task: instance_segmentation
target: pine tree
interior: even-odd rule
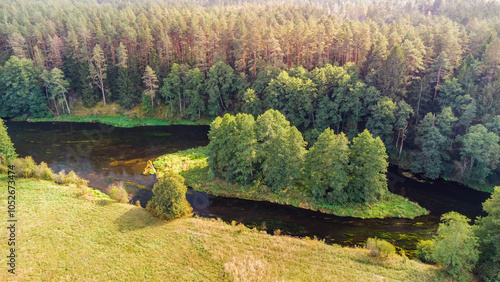
[[[154,104],[153,102],[156,95],[156,90],[159,86],[158,84],[158,80],[154,71],[148,66],[147,65],[142,78],[146,89],[144,93],[146,96],[150,97],[151,101],[151,106],[152,110],[154,108]]]
[[[93,79],[93,81],[101,91],[102,95],[103,101],[104,106],[106,106],[106,99],[105,94],[104,81],[107,76],[107,64],[104,55],[103,51],[98,43],[93,50],[93,54],[91,63],[89,69],[90,75]]]
[[[406,97],[407,75],[406,60],[402,49],[399,45],[395,45],[391,50],[389,54],[380,67],[377,72],[376,81],[377,87],[381,92],[385,96],[397,101]]]

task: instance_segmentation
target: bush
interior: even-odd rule
[[[86,186],[88,183],[88,181],[79,177],[74,171],[70,171],[67,175],[64,170],[63,170],[58,173],[53,175],[52,177],[56,183],[64,185],[70,184],[74,184],[78,186],[79,187]]]
[[[192,209],[185,197],[188,188],[184,184],[184,178],[180,175],[172,171],[167,171],[159,175],[158,183],[154,184],[153,193],[154,195],[148,203],[146,208],[155,216],[161,219],[172,219],[185,216],[191,213]]]
[[[0,154],[0,173],[6,173],[8,172],[8,168],[7,165],[8,165],[6,157],[4,155]]]
[[[124,181],[119,181],[121,182],[116,182],[112,184],[108,187],[109,191],[109,194],[110,198],[122,203],[128,203],[129,201],[129,197],[124,186]]]
[[[371,251],[371,255],[377,257],[387,257],[395,254],[395,247],[390,243],[384,240],[375,238],[368,238],[366,245],[366,248]]]
[[[14,173],[19,177],[29,178],[34,176],[37,166],[31,156],[28,156],[24,158],[19,158],[12,160],[10,164],[14,166],[13,169]]]
[[[53,180],[54,174],[53,170],[49,168],[45,162],[41,162],[40,164],[33,169],[33,177],[38,179],[49,180]]]
[[[432,240],[423,240],[418,243],[417,247],[417,251],[416,255],[421,261],[429,263],[435,263],[435,262],[432,255],[434,250],[434,241]]]

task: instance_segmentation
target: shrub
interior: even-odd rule
[[[417,251],[416,255],[421,261],[429,263],[433,263],[435,262],[432,255],[434,250],[434,241],[432,240],[423,240],[418,243],[417,247]]]
[[[14,159],[10,164],[14,166],[13,170],[19,178],[20,177],[29,178],[34,176],[35,171],[37,167],[36,163],[34,161],[31,156],[26,156],[28,157]]]
[[[366,245],[366,248],[371,251],[371,255],[373,256],[380,257],[387,257],[395,254],[395,247],[390,243],[384,240],[375,238],[368,238]]]
[[[125,189],[123,180],[119,182],[116,182],[110,185],[110,187],[109,194],[110,198],[122,203],[127,203],[129,202],[129,198],[128,194]]]
[[[0,173],[6,173],[8,172],[8,168],[7,165],[8,165],[6,157],[4,155],[0,154]]]
[[[172,171],[167,171],[159,175],[158,183],[154,184],[153,193],[154,195],[148,203],[146,208],[155,216],[159,217],[161,219],[172,219],[185,216],[191,213],[192,209],[185,197],[187,190],[187,188],[184,183],[184,178],[180,175]]]
[[[41,162],[40,164],[33,169],[33,177],[38,179],[49,180],[53,180],[54,173],[52,169],[49,168],[45,162]]]
[[[58,184],[67,184],[66,181],[66,175],[64,170],[61,170],[60,172],[56,174],[54,172],[53,177],[54,181]]]
[[[70,171],[65,177],[65,180],[66,184],[74,184],[80,187],[82,186],[86,186],[88,183],[88,181],[78,176],[74,171]]]

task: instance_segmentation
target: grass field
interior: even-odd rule
[[[388,192],[383,196],[381,201],[370,205],[355,204],[335,205],[324,205],[316,204],[313,198],[303,191],[300,187],[290,188],[279,194],[272,193],[270,189],[264,185],[255,184],[247,186],[228,183],[227,181],[220,179],[209,180],[207,158],[205,154],[205,147],[182,151],[158,157],[154,162],[155,167],[160,171],[164,169],[172,169],[184,176],[187,185],[191,188],[218,196],[233,197],[251,200],[267,201],[320,211],[327,213],[343,216],[349,216],[363,218],[381,218],[390,217],[413,218],[428,213],[428,211],[403,197]]]
[[[396,256],[386,259],[370,257],[367,250],[327,245],[319,241],[267,235],[241,226],[232,226],[215,220],[188,218],[167,222],[152,217],[146,209],[105,199],[97,199],[77,193],[77,188],[57,185],[46,181],[18,179],[16,184],[17,188],[18,229],[17,234],[17,272],[15,276],[7,272],[6,259],[8,252],[6,241],[2,247],[0,281],[58,281],[62,280],[79,281],[141,281],[145,280],[160,281],[258,281],[286,280],[291,281],[356,281],[379,280],[429,281],[441,281],[448,278],[442,269]],[[6,215],[6,189],[2,189],[1,213]],[[7,183],[7,177],[1,174],[0,183]]]

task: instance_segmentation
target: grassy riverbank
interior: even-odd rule
[[[188,218],[171,221],[162,221],[153,217],[144,209],[130,205],[83,195],[74,186],[62,186],[46,181],[18,179],[16,184],[17,190],[18,229],[16,238],[17,272],[15,276],[7,272],[6,255],[1,256],[0,263],[4,269],[0,274],[0,281],[83,280],[127,281],[132,280],[240,280],[244,281],[262,279],[271,281],[276,280],[339,281],[370,280],[443,281],[448,276],[439,268],[414,261],[406,261],[399,256],[383,259],[370,257],[367,250],[327,245],[319,241],[267,235],[241,226],[233,226],[213,220],[194,218]],[[2,201],[6,201],[7,189],[1,189]],[[2,174],[0,178],[1,183],[7,183],[7,177]],[[8,247],[5,243],[2,249],[4,254],[8,253]],[[6,215],[6,206],[1,204],[2,213]]]
[[[78,102],[73,108],[71,115],[63,115],[55,117],[39,118],[35,118],[29,119],[29,121],[36,122],[92,122],[101,123],[118,127],[124,127],[128,128],[142,126],[156,126],[179,125],[207,125],[211,122],[203,119],[194,121],[190,120],[174,118],[169,118],[165,117],[165,111],[164,106],[159,109],[151,116],[147,115],[141,110],[139,106],[130,110],[124,110],[117,103],[112,103],[105,106],[100,103],[92,108],[86,108]]]
[[[299,188],[288,189],[280,194],[272,193],[268,187],[255,183],[254,185],[244,186],[228,183],[227,181],[219,179],[209,180],[207,158],[204,152],[205,148],[198,148],[165,155],[157,158],[154,162],[156,168],[161,171],[163,169],[172,169],[184,176],[187,185],[197,190],[207,192],[218,196],[233,197],[251,200],[267,201],[315,210],[319,210],[323,212],[343,216],[348,216],[364,218],[380,218],[391,217],[412,218],[428,213],[425,209],[403,197],[387,192],[379,202],[371,205],[351,204],[340,205],[336,206],[332,205],[320,205],[316,204],[313,198],[305,193]]]

